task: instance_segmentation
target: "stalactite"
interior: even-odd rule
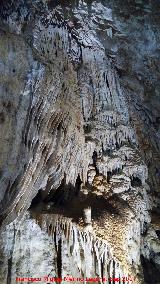
[[[2,216],[7,217],[10,223],[12,215],[20,217],[30,205],[31,201],[40,189],[52,193],[56,192],[65,176],[66,187],[71,184],[74,190],[78,174],[83,184],[81,192],[84,199],[89,195],[98,200],[98,194],[104,202],[110,202],[110,199],[117,202],[116,213],[121,199],[126,203],[122,211],[133,212],[132,218],[136,218],[137,226],[131,222],[131,231],[125,217],[124,224],[127,223],[126,234],[135,235],[138,243],[141,232],[145,231],[145,221],[148,225],[150,221],[148,211],[151,207],[147,201],[146,182],[148,176],[147,169],[138,151],[137,139],[129,120],[128,107],[125,101],[125,96],[120,87],[119,79],[112,60],[114,53],[107,57],[105,47],[94,32],[93,23],[96,19],[86,17],[85,21],[81,21],[81,29],[76,29],[74,24],[66,19],[62,12],[56,8],[52,10],[46,10],[46,14],[40,13],[34,19],[34,25],[30,22],[29,28],[32,35],[32,44],[29,43],[27,47],[30,53],[29,66],[25,75],[24,88],[20,96],[26,98],[23,104],[28,100],[27,110],[23,107],[28,118],[25,125],[24,115],[17,117],[17,121],[22,119],[24,124],[23,135],[25,158],[25,169],[17,184],[16,189],[12,192],[13,181],[9,185],[5,196],[10,196],[7,204],[2,210]],[[107,229],[101,234],[102,240],[97,239],[92,231],[92,224],[90,210],[86,209],[83,228],[60,216],[54,216],[52,221],[48,215],[45,220],[39,220],[43,228],[53,239],[58,261],[58,276],[62,275],[66,270],[69,275],[72,269],[62,255],[72,258],[77,262],[77,270],[85,276],[88,264],[88,273],[103,276],[119,277],[124,272],[119,263],[111,253],[110,245],[103,240],[106,233],[109,242],[114,246],[113,240],[115,236],[108,235]],[[16,19],[16,13],[5,21],[11,31],[10,36],[15,32],[26,40],[27,28],[23,35],[23,30],[27,21]],[[114,30],[110,13],[104,9],[106,15],[100,22],[110,18],[107,29],[108,37],[112,37]],[[118,214],[102,218],[108,218],[108,224],[113,224],[110,228],[110,235],[114,226]],[[84,16],[80,9],[72,12],[75,18]],[[135,256],[131,249],[127,248],[130,255],[129,262],[136,261]],[[97,5],[99,13],[103,15],[101,4]],[[140,180],[138,186],[134,186],[134,179]],[[19,133],[22,126],[18,125]],[[10,195],[14,196],[13,203]],[[124,233],[123,223],[121,232]],[[94,2],[91,9],[95,9]],[[127,243],[132,242],[128,238]],[[34,52],[33,60],[31,53]]]
[[[63,269],[65,270],[66,265],[65,262],[66,253],[67,254],[67,258],[70,257],[74,258],[78,267],[79,271],[85,268],[87,262],[89,266],[86,272],[84,270],[83,272],[86,277],[93,277],[93,272],[101,278],[110,277],[116,277],[116,266],[119,267],[118,273],[120,273],[120,269],[120,265],[114,259],[109,248],[109,246],[106,242],[96,238],[95,236],[88,232],[84,232],[73,223],[66,218],[62,217],[59,215],[54,215],[54,218],[50,216],[45,214],[39,225],[42,226],[43,230],[47,231],[54,241],[57,254],[58,276],[61,277]],[[95,259],[95,268],[93,271],[93,262]],[[106,269],[107,264],[109,268],[109,275]],[[82,254],[81,250],[83,250],[84,259],[82,258]]]

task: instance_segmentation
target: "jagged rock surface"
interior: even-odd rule
[[[5,260],[0,267],[2,272],[1,283],[14,284],[17,274],[34,274],[37,266],[41,275],[49,265],[45,274],[78,274],[72,276],[102,276],[102,271],[113,276],[115,270],[118,276],[124,274],[135,277],[135,283],[145,283],[141,265],[141,254],[146,259],[151,260],[159,267],[159,242],[149,212],[159,202],[147,184],[148,174],[146,151],[140,148],[147,131],[144,128],[143,139],[137,130],[143,127],[145,117],[138,122],[138,117],[131,104],[133,95],[124,84],[127,79],[122,77],[120,82],[119,74],[124,68],[119,61],[119,57],[115,60],[119,37],[123,39],[122,26],[116,28],[111,9],[99,2],[94,2],[89,5],[85,2],[71,3],[71,7],[63,4],[52,6],[50,2],[31,1],[18,1],[14,5],[1,1],[1,37],[0,42],[1,58],[1,102],[0,121],[1,131],[0,170],[2,234],[1,250]],[[24,215],[33,200],[42,200],[37,210],[39,219],[47,219],[51,229],[64,247],[60,249],[61,260],[65,262],[58,271],[56,244],[48,236],[43,226],[39,227],[31,217]],[[81,219],[87,207],[91,207],[92,221],[85,224]],[[153,169],[149,171],[150,183],[157,190],[158,179],[154,180]],[[33,249],[37,251],[29,267],[32,247],[27,239],[33,238]],[[156,140],[151,138],[153,131],[152,127],[148,140],[150,149]],[[65,227],[68,221],[72,229],[70,235],[65,235]],[[93,264],[95,256],[92,252],[93,247],[98,254],[95,267]],[[47,201],[52,201],[46,209],[48,215],[42,216]],[[97,237],[102,246],[102,253],[99,247],[94,247]],[[44,249],[38,250],[37,243],[41,243]],[[153,160],[157,152],[157,145],[153,151]],[[131,118],[136,114],[137,119],[132,123]],[[24,261],[20,260],[21,253],[25,256]],[[81,246],[83,251],[83,258],[79,251]],[[26,241],[26,252],[22,247]],[[49,255],[48,265],[45,255]],[[35,237],[31,228],[38,234]],[[59,211],[60,217],[56,219]],[[28,232],[24,229],[28,226]],[[60,233],[56,230],[60,227]]]

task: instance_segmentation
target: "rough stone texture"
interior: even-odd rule
[[[149,276],[145,277],[145,269],[151,261],[155,271],[159,271],[160,263],[159,256],[160,252],[158,218],[160,198],[158,189],[159,177],[159,129],[159,105],[158,82],[159,76],[158,58],[159,22],[155,14],[156,4],[131,3],[128,9],[118,1],[112,3],[91,1],[76,1],[62,2],[20,0],[16,2],[3,1],[0,5],[1,10],[0,31],[1,76],[0,137],[1,142],[0,155],[0,190],[2,232],[1,253],[4,259],[0,266],[1,284],[14,284],[16,276],[40,277],[45,275],[60,276],[70,275],[76,277],[114,276],[118,277],[123,275],[135,277],[135,283],[151,283]],[[31,206],[32,216],[25,211]],[[159,284],[158,275],[153,281]],[[140,29],[144,20],[143,30]],[[31,258],[32,251],[36,253]],[[153,215],[149,212],[154,209]]]
[[[23,218],[23,223],[19,222],[18,224],[15,222],[11,224],[7,227],[9,234],[7,234],[7,243],[6,240],[6,233],[3,231],[1,243],[3,242],[5,248],[4,252],[8,259],[8,263],[5,263],[6,259],[7,258],[3,258],[2,264],[4,260],[4,269],[0,276],[0,283],[8,283],[7,280],[10,276],[10,283],[16,283],[16,276],[25,277],[23,276],[29,277],[33,275],[36,277],[40,277],[48,275],[56,275],[57,271],[54,271],[55,265],[56,253],[54,244],[52,240],[48,236],[45,232],[42,232],[39,226],[32,220],[31,220],[28,215]]]

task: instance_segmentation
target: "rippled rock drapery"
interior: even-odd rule
[[[45,273],[53,275],[92,276],[104,276],[119,277],[123,275],[135,277],[135,283],[145,283],[141,262],[141,255],[148,260],[152,260],[158,268],[160,264],[159,259],[160,246],[155,225],[151,223],[150,211],[155,200],[147,183],[148,173],[145,154],[141,148],[141,137],[136,129],[144,123],[132,123],[131,118],[135,112],[127,101],[132,99],[122,77],[122,89],[119,80],[120,72],[115,61],[116,45],[115,34],[123,39],[123,34],[116,29],[112,14],[112,10],[98,2],[88,3],[82,2],[70,4],[34,1],[11,3],[1,1],[1,37],[0,41],[1,59],[1,110],[0,114],[1,138],[0,180],[1,192],[1,209],[2,231],[1,250],[5,260],[1,265],[1,283],[15,283],[16,276],[41,276]],[[42,226],[34,220],[43,219],[54,231],[55,239],[59,239],[61,246],[59,255],[56,250],[56,245],[47,234]],[[34,200],[33,205],[39,202],[36,216],[26,215],[26,211]],[[93,218],[89,224],[85,224],[82,215],[89,206]],[[66,236],[65,226],[70,222],[71,234]],[[43,250],[38,250],[36,243],[43,245]],[[31,260],[32,249],[37,253]],[[29,242],[30,238],[34,238],[32,248]],[[23,247],[25,241],[27,254]],[[32,234],[32,227],[37,236]],[[57,232],[57,226],[62,228]],[[96,241],[101,245],[95,245]]]

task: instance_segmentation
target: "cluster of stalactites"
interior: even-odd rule
[[[144,185],[148,176],[148,173],[146,165],[143,162],[138,155],[137,151],[138,150],[127,147],[122,147],[118,150],[116,150],[112,152],[113,153],[108,155],[110,156],[104,155],[97,159],[97,168],[98,168],[100,173],[101,173],[107,177],[108,173],[114,174],[118,173],[122,173],[127,177],[131,178],[131,180],[136,177],[140,179],[140,180],[143,186]]]
[[[125,273],[118,262],[112,254],[111,250],[107,241],[98,239],[96,236],[73,223],[67,218],[57,215],[49,215],[45,214],[40,222],[38,222],[42,229],[48,232],[48,233],[52,238],[54,242],[57,253],[57,255],[61,255],[61,265],[62,277],[67,275],[65,273],[71,273],[71,267],[66,267],[68,262],[72,262],[73,268],[73,273],[77,272],[81,273],[86,277],[93,277],[93,275],[97,276],[101,278],[117,277],[121,278]]]

